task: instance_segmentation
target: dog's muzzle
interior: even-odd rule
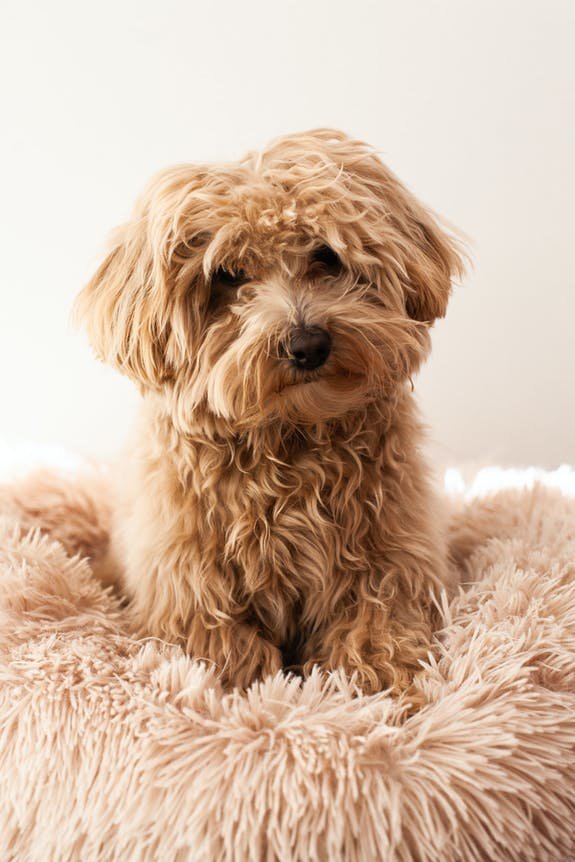
[[[288,344],[288,357],[293,367],[305,370],[312,370],[320,367],[326,362],[331,350],[331,335],[324,329],[317,326],[299,326],[292,330]]]

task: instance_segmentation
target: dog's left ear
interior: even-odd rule
[[[437,220],[402,187],[402,195],[405,199],[398,225],[408,243],[404,250],[404,263],[406,275],[405,294],[405,305],[407,313],[414,320],[431,323],[436,319],[445,315],[451,290],[452,279],[463,275],[464,265],[460,248],[456,240],[438,224]]]
[[[357,168],[365,172],[371,195],[376,199],[375,209],[379,227],[378,236],[380,251],[388,266],[391,256],[397,269],[397,275],[403,287],[405,310],[413,320],[431,324],[435,319],[445,316],[453,279],[462,276],[464,271],[464,249],[462,243],[451,233],[440,225],[438,218],[417,200],[414,196],[382,162],[374,152],[366,155]],[[372,225],[372,232],[377,229]]]

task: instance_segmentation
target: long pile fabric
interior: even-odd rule
[[[84,555],[106,535],[109,515],[100,485],[56,476],[40,480],[42,505],[30,505],[33,485],[6,486],[0,494],[0,775],[0,859],[30,862],[57,860],[152,860],[162,862],[193,860],[387,860],[566,860],[575,849],[575,498],[542,485],[453,501],[451,544],[461,575],[461,592],[443,607],[444,627],[420,679],[428,704],[413,715],[385,694],[360,697],[349,679],[317,673],[306,681],[280,674],[253,686],[247,693],[223,693],[214,670],[157,641],[131,638],[120,600],[96,580]]]

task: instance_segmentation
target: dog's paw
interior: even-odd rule
[[[249,644],[239,644],[226,658],[221,670],[220,678],[223,686],[230,689],[235,687],[246,689],[254,682],[276,673],[282,668],[282,656],[280,650],[269,642],[259,637],[250,640]]]

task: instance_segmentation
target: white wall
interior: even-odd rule
[[[233,158],[281,133],[322,125],[337,126],[380,147],[387,162],[417,194],[470,236],[476,267],[454,297],[448,318],[436,327],[434,355],[417,384],[439,458],[447,462],[477,460],[552,465],[575,460],[573,202],[575,198],[575,3],[571,0],[333,0],[194,2],[182,0],[102,0],[93,4],[52,0],[4,5],[0,27],[0,68],[3,89],[0,170],[1,305],[0,310],[1,437],[63,444],[81,452],[107,456],[124,440],[136,399],[129,383],[94,362],[84,337],[70,332],[67,320],[73,297],[98,263],[108,231],[126,217],[144,181],[157,169],[174,161]]]

